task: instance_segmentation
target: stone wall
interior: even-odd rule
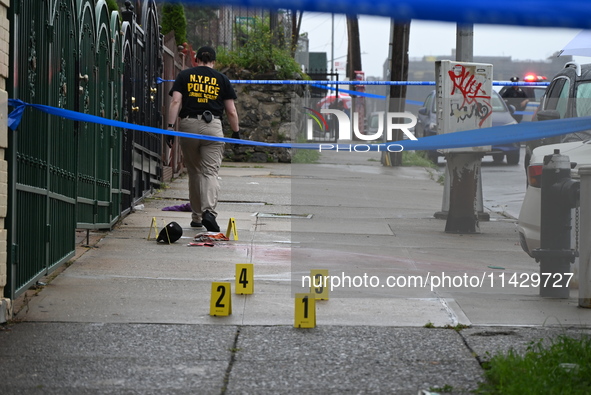
[[[292,102],[294,96],[302,96],[304,89],[302,85],[243,84],[234,84],[237,95],[236,106],[240,122],[240,128],[243,139],[271,143],[280,143],[291,142],[292,130]],[[226,144],[225,160],[239,162],[276,162],[287,163],[291,162],[291,150],[283,148],[274,148],[235,144]],[[275,79],[273,75],[255,76],[244,70],[236,75],[226,70],[225,74],[231,79],[249,80],[256,79],[262,79],[266,80]],[[230,131],[229,125],[225,125],[224,130]]]

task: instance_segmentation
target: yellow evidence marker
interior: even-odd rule
[[[310,273],[311,283],[310,292],[315,295],[315,299],[320,300],[329,300],[329,288],[327,287],[328,275],[328,270],[322,269],[313,269]]]
[[[316,325],[316,323],[315,295],[310,293],[295,293],[295,313],[294,328],[314,328]]]
[[[236,294],[253,294],[254,290],[254,264],[236,264],[236,273],[235,277],[236,281]]]
[[[211,294],[210,309],[210,316],[227,316],[232,314],[231,295],[231,286],[230,282],[212,282]]]
[[[153,217],[151,223],[147,240],[150,240],[152,229],[154,230],[155,234],[154,236],[157,238],[159,233],[158,230],[156,217]]]
[[[234,238],[234,240],[238,240],[238,235],[235,220],[235,218],[231,217],[229,220],[226,234],[225,235],[228,240],[230,240],[230,235],[232,234]]]

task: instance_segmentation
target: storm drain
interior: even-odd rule
[[[312,214],[293,214],[271,213],[264,213],[258,212],[254,214],[256,217],[267,218],[280,218],[299,219],[308,219],[312,218]]]

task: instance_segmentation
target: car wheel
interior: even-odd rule
[[[519,151],[515,151],[517,152],[508,153],[506,157],[507,157],[507,163],[510,165],[518,165],[520,158],[520,153]]]
[[[424,137],[425,136],[424,129],[422,126],[422,125],[417,124],[417,125],[415,128],[415,137],[420,138]]]
[[[492,157],[494,162],[497,163],[501,163],[503,160],[505,155],[503,154],[493,154]]]

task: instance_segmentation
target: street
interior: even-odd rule
[[[482,173],[483,203],[485,208],[508,217],[518,218],[526,187],[526,177],[523,164],[524,150],[522,147],[520,161],[518,165],[508,165],[505,160],[499,164],[494,163],[491,156],[486,156],[482,162]]]

